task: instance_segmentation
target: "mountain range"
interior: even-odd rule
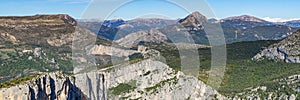
[[[231,17],[219,20],[213,19],[208,19],[204,16],[198,12],[194,12],[184,18],[177,20],[155,19],[136,19],[125,21],[121,19],[104,21],[105,23],[101,25],[97,24],[92,24],[92,26],[99,26],[91,29],[88,25],[82,25],[96,34],[101,37],[110,40],[117,40],[122,38],[132,33],[137,33],[135,32],[156,29],[164,29],[164,27],[172,26],[173,25],[180,24],[188,28],[190,35],[191,33],[196,44],[209,44],[206,33],[202,24],[201,26],[200,23],[213,24],[220,24],[223,30],[226,43],[228,44],[236,42],[246,41],[267,40],[279,40],[289,35],[293,32],[297,30],[297,21],[294,21],[292,26],[292,22],[280,23],[274,23],[263,20],[252,16],[246,15]]]
[[[250,16],[233,17],[221,20],[208,19],[199,12],[194,12],[186,17],[178,20],[152,19],[135,19],[127,21],[120,19],[101,22],[79,22],[70,16],[62,14],[54,15],[47,15],[0,17],[0,99],[6,100],[15,99],[39,99],[43,100],[68,99],[90,100],[107,99],[136,99],[140,100],[159,99],[193,99],[197,100],[206,99],[240,100],[245,99],[286,99],[295,100],[300,98],[299,53],[299,32],[297,28],[284,25],[280,25],[272,23]],[[206,26],[219,26],[223,28],[226,44],[226,51],[227,55],[224,76],[219,88],[209,82],[211,77],[219,77],[221,73],[214,74],[211,69],[212,61],[212,52],[217,46],[210,46],[208,38],[211,34],[205,32]],[[181,70],[182,65],[181,62],[188,59],[190,63],[198,60],[185,55],[181,55],[178,46],[186,47],[182,49],[199,54],[199,70],[192,69],[188,71],[199,73],[196,75],[191,75]],[[191,40],[185,36],[190,36],[196,44],[191,44],[184,39]],[[79,65],[79,68],[73,68]],[[192,51],[190,49],[196,49]]]

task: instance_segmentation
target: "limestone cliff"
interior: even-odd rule
[[[180,100],[187,99],[197,100],[212,99],[226,99],[211,87],[206,85],[195,77],[186,75],[181,72],[176,72],[163,63],[158,61],[148,60],[143,61],[129,65],[123,64],[117,65],[107,68],[96,71],[69,76],[58,72],[54,73],[49,73],[38,76],[28,81],[22,83],[18,85],[7,88],[0,89],[0,100],[24,100],[28,99],[33,100],[37,99],[64,100],[71,100],[75,99],[82,100],[95,100],[118,99],[137,99],[141,100],[166,99],[176,99]]]

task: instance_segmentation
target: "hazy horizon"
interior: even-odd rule
[[[0,4],[1,9],[7,9],[0,12],[0,16],[29,16],[39,14],[67,14],[71,16],[76,19],[120,19],[128,20],[138,18],[141,16],[148,16],[149,14],[143,12],[157,11],[158,12],[151,15],[157,16],[155,15],[162,16],[157,18],[169,19],[173,19],[183,18],[189,14],[189,13],[183,10],[176,5],[172,5],[164,0],[139,0],[127,5],[131,7],[121,6],[126,10],[121,10],[120,12],[110,16],[109,18],[105,15],[108,11],[104,14],[105,10],[96,10],[92,13],[99,12],[94,16],[83,16],[87,9],[95,3],[99,4],[103,4],[100,8],[113,8],[110,6],[116,5],[117,2],[125,2],[128,0],[27,0],[26,2],[19,0],[12,0],[10,1],[4,1]],[[260,1],[262,0],[229,0],[201,0],[203,1],[195,0],[192,1],[199,1],[199,4],[194,4],[195,2],[190,3],[188,2],[183,2],[187,5],[184,6],[192,6],[195,8],[199,8],[199,12],[208,18],[212,18],[221,19],[234,16],[247,15],[253,16],[269,21],[276,22],[280,22],[292,20],[296,20],[300,19],[300,14],[294,12],[300,8],[297,4],[299,4],[300,2],[299,0],[291,0],[287,1],[279,0],[272,0],[270,4],[269,0]],[[208,11],[206,13],[205,7],[211,8],[212,12]],[[180,0],[177,0],[177,3],[180,4]],[[165,15],[158,15],[163,14]]]
[[[147,16],[145,17],[139,17],[130,19],[116,18],[109,19],[99,18],[90,18],[86,19],[76,18],[73,16],[69,14],[66,14],[67,15],[68,15],[77,20],[83,20],[92,21],[99,20],[97,21],[112,20],[121,19],[126,21],[130,20],[141,19],[156,19],[171,20],[178,20],[186,17],[187,15],[180,18],[174,18],[176,19],[172,18],[164,17],[165,16],[159,17],[156,16],[152,17]],[[282,22],[293,21],[300,20],[300,18],[285,19],[279,18],[272,18],[268,17],[262,18],[252,15],[247,15],[250,16],[251,16],[261,19],[271,22]],[[43,15],[55,15],[64,14],[66,13],[59,13],[55,14],[40,14],[24,15],[12,15],[0,16],[1,17],[21,17],[28,16]],[[234,17],[246,15],[247,14],[240,14],[242,15],[228,16],[230,17]],[[226,18],[224,18],[219,19],[217,18],[207,18],[210,19],[214,19],[221,20]],[[225,17],[227,18],[229,17]]]

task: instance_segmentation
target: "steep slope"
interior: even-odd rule
[[[42,45],[48,44],[49,38],[55,38],[72,33],[75,30],[76,22],[74,19],[67,15],[35,15],[35,16],[15,17],[0,17],[0,29],[1,36],[5,36],[3,35],[9,36],[16,39],[17,40],[21,43],[41,44]],[[1,43],[5,43],[5,39],[4,41],[0,41]]]
[[[67,15],[61,14],[56,15],[43,15],[27,16],[19,17],[15,16],[9,17],[0,17],[0,64],[0,82],[4,82],[14,78],[18,78],[37,73],[42,72],[59,70],[63,70],[67,72],[73,71],[72,64],[71,60],[72,52],[71,46],[73,41],[83,41],[88,39],[91,40],[95,35],[87,29],[77,26],[77,22],[71,17]],[[98,37],[96,43],[104,45],[110,45],[109,41],[99,38]],[[77,34],[79,38],[72,38]]]
[[[78,22],[78,25],[85,28],[89,30],[95,34],[99,32],[99,26],[101,26],[103,22],[99,21],[88,21],[86,22]]]
[[[0,83],[8,80],[14,78],[22,77],[28,75],[46,71],[58,70],[59,69],[70,70],[69,65],[70,56],[69,56],[71,49],[68,45],[72,42],[72,35],[76,28],[76,21],[68,15],[59,14],[57,15],[40,15],[19,17],[15,16],[9,17],[0,17],[0,44],[2,45],[0,49],[0,63],[1,61],[0,70]]]
[[[264,57],[269,58],[275,60],[279,60],[287,62],[296,63],[300,63],[300,46],[299,48],[300,42],[300,30],[298,30],[298,31],[289,36],[278,43],[275,44],[265,49],[260,53],[253,57],[253,60],[256,60],[266,58]]]
[[[185,75],[181,72],[176,72],[171,69],[166,65],[158,61],[146,60],[132,65],[118,65],[105,69],[101,69],[97,71],[71,76],[67,76],[60,73],[52,73],[41,75],[30,80],[29,81],[21,82],[21,84],[15,84],[16,86],[9,87],[0,89],[0,99],[7,100],[15,98],[18,99],[44,99],[48,98],[61,99],[79,99],[86,100],[113,99],[144,99],[148,100],[153,99],[217,99],[226,99],[216,91],[194,77]]]

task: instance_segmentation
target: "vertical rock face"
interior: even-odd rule
[[[1,89],[0,98],[2,100],[52,100],[87,100],[87,96],[75,85],[74,79],[70,79],[71,77],[64,76],[62,73],[51,73],[43,75],[42,75],[32,80],[19,85],[8,88],[5,88]]]
[[[278,43],[273,45],[268,48],[263,50],[262,52],[258,54],[254,57],[251,59],[256,60],[265,58],[269,58],[275,60],[281,60],[287,62],[296,63],[300,63],[300,30],[298,30],[298,31],[291,35],[286,38]]]
[[[76,80],[75,82],[76,84],[85,95],[86,95],[87,99],[88,100],[105,100],[106,98],[107,93],[106,92],[107,84],[106,82],[104,73],[96,72],[91,72],[89,73],[83,74],[79,74],[74,76]]]
[[[147,60],[131,65],[118,65],[108,68],[97,71],[69,76],[64,75],[58,72],[41,75],[29,81],[23,83],[19,85],[6,88],[0,89],[0,99],[3,100],[62,100],[95,100],[118,99],[147,99],[145,100],[155,99],[212,99],[216,98],[221,99],[226,99],[221,95],[217,91],[206,85],[193,76],[189,76],[185,75],[181,72],[176,72],[163,63],[156,61],[148,60]]]

